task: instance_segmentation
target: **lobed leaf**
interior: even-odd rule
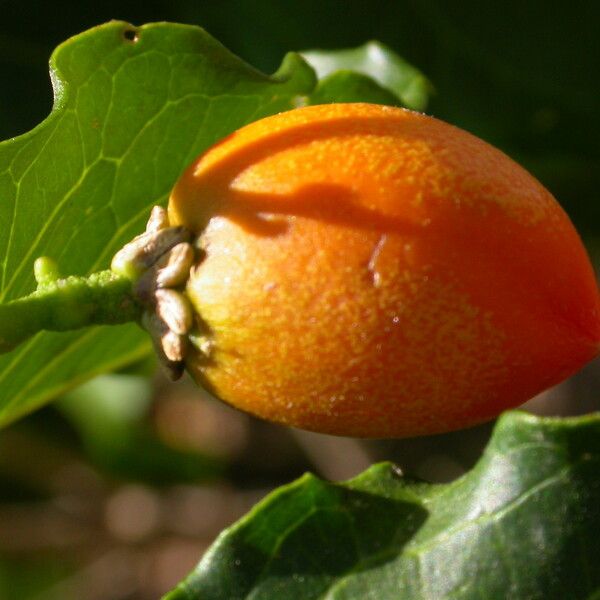
[[[160,22],[137,28],[116,21],[89,30],[65,42],[53,54],[50,65],[56,103],[49,117],[31,132],[0,144],[0,303],[33,291],[33,261],[44,254],[57,260],[63,274],[84,275],[107,267],[114,252],[142,229],[151,205],[165,204],[170,190],[184,168],[203,150],[241,126],[261,117],[308,103],[318,81],[313,70],[298,54],[288,53],[277,73],[268,77],[237,58],[201,28]],[[0,427],[36,408],[56,395],[96,375],[135,361],[151,350],[146,335],[134,325],[98,327],[75,333],[42,333],[11,353],[0,357]],[[380,91],[366,85],[361,99],[381,102]],[[331,92],[326,101],[336,99]]]

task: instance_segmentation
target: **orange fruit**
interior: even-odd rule
[[[203,154],[185,172],[169,197],[170,224],[184,224],[197,234],[205,255],[193,269],[186,288],[205,336],[205,352],[194,351],[187,361],[188,372],[217,396],[239,408],[275,422],[326,433],[370,437],[397,437],[430,434],[469,426],[491,418],[569,376],[597,354],[600,346],[599,296],[593,270],[576,231],[561,207],[541,184],[503,153],[464,131],[433,118],[407,110],[367,104],[333,104],[303,108],[269,117],[244,127]]]

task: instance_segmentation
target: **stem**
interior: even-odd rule
[[[88,277],[68,277],[64,279],[50,280],[38,277],[38,289],[30,295],[0,305],[0,353],[8,352],[27,339],[42,330],[65,331],[96,324],[120,324],[141,319],[142,308],[132,295],[132,280],[107,270],[93,274]]]

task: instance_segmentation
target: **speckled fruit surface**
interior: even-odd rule
[[[600,316],[598,290],[590,262],[574,228],[552,195],[536,180],[504,154],[474,136],[431,117],[400,109],[366,104],[335,104],[302,108],[258,121],[236,132],[201,156],[184,174],[171,194],[168,213],[172,225],[185,224],[197,233],[205,255],[194,268],[186,288],[207,338],[208,357],[197,350],[187,359],[187,368],[195,379],[234,406],[273,421],[320,432],[365,437],[400,437],[435,433],[465,427],[491,418],[573,373],[596,355],[600,346]]]

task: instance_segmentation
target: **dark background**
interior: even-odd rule
[[[309,470],[331,479],[349,478],[376,460],[393,459],[408,472],[432,481],[449,481],[476,462],[489,436],[491,424],[452,434],[405,441],[365,442],[298,432],[259,422],[206,397],[187,380],[174,386],[166,383],[150,361],[88,387],[0,432],[0,599],[60,599],[143,600],[157,598],[189,570],[221,529],[236,519],[269,490]],[[596,265],[600,256],[600,108],[598,99],[600,66],[600,15],[596,3],[578,0],[567,3],[475,0],[460,1],[306,0],[299,2],[268,0],[229,0],[196,2],[156,1],[132,2],[0,2],[0,140],[13,137],[31,129],[47,115],[53,102],[46,63],[54,47],[69,37],[112,18],[139,24],[155,21],[173,21],[201,25],[235,53],[262,70],[272,73],[288,50],[352,47],[374,38],[385,43],[424,72],[437,89],[428,112],[471,131],[498,146],[533,172],[561,201],[582,233]],[[546,414],[575,414],[597,409],[600,376],[597,362],[574,378],[529,403],[526,408]],[[136,413],[126,411],[135,395]]]

